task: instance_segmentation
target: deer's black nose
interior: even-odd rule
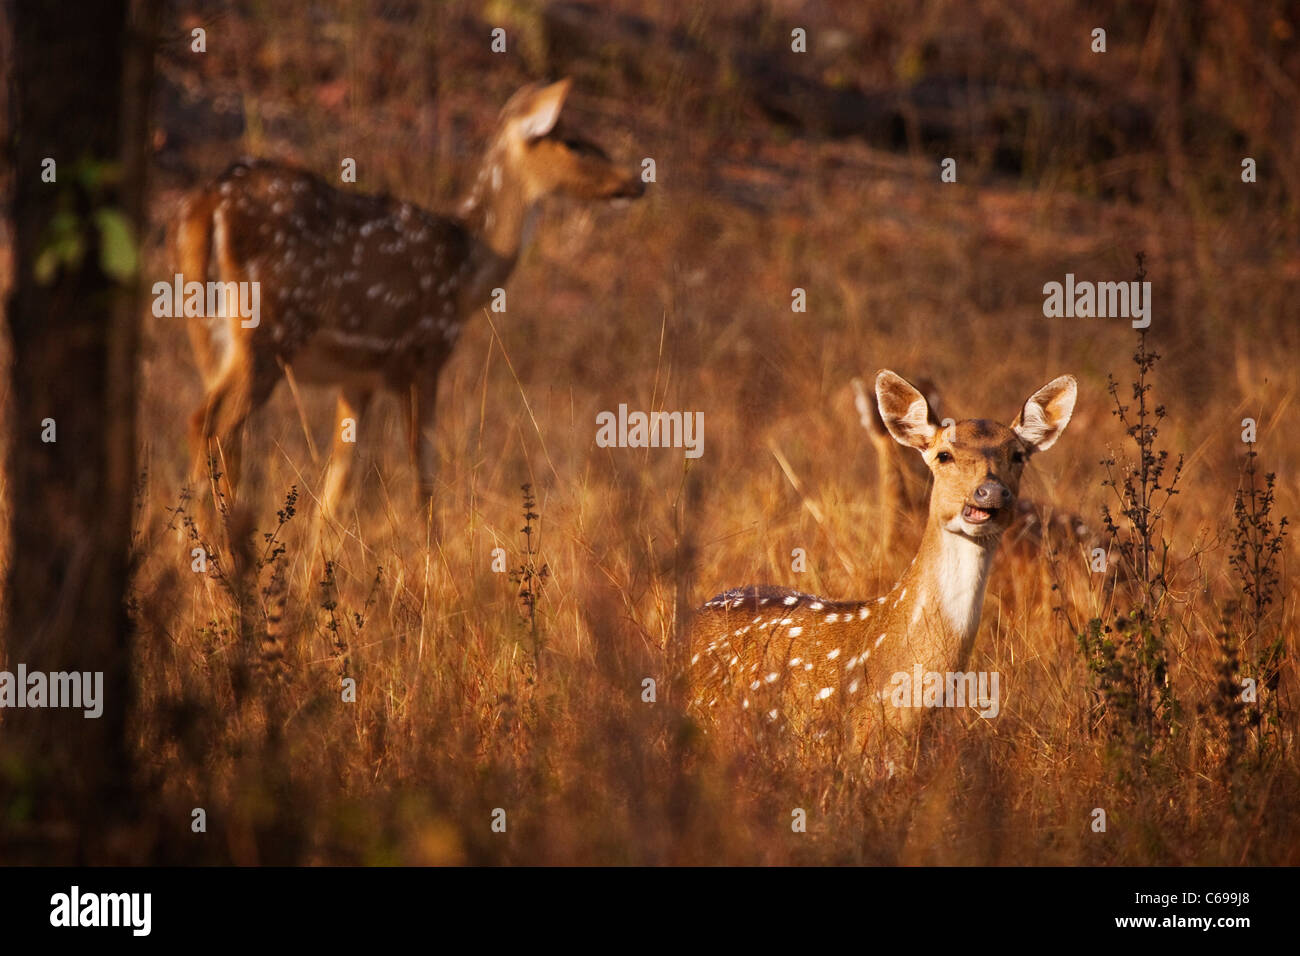
[[[995,480],[986,480],[975,491],[973,497],[975,504],[982,508],[996,509],[1008,506],[1011,502],[1012,498],[1011,492],[1000,482]]]
[[[632,177],[621,184],[612,195],[612,198],[638,198],[644,195],[645,189],[643,181],[638,177]]]

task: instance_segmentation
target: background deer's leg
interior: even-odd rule
[[[351,384],[345,384],[337,401],[332,453],[326,475],[322,497],[322,512],[324,517],[330,520],[338,520],[343,497],[350,487],[356,455],[356,442],[360,439],[361,419],[369,404],[373,393],[370,388]]]
[[[243,426],[249,415],[267,401],[278,379],[279,370],[270,358],[261,358],[241,340],[236,345],[237,352],[227,364],[221,376],[191,418],[190,440],[194,461],[194,478],[204,483],[209,475],[209,458],[216,458],[216,469],[222,473],[222,492],[232,503],[241,473]]]
[[[413,381],[407,391],[407,400],[403,403],[406,415],[408,446],[412,466],[417,476],[416,493],[418,505],[423,508],[429,504],[434,494],[438,462],[434,415],[437,392],[437,375]]]

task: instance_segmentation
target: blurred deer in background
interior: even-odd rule
[[[860,422],[867,431],[876,452],[878,493],[881,497],[882,511],[881,542],[886,549],[892,545],[900,516],[919,516],[925,513],[932,478],[924,462],[905,452],[889,433],[881,416],[875,396],[868,393],[861,379],[855,378],[851,382]],[[916,379],[915,387],[926,398],[929,423],[937,429],[941,427],[940,397],[937,386],[928,379]]]
[[[522,88],[506,103],[471,190],[454,217],[435,214],[394,198],[343,191],[306,171],[267,161],[240,161],[183,201],[174,236],[176,258],[185,281],[206,281],[211,257],[222,283],[259,283],[261,308],[256,324],[238,315],[189,319],[189,330],[206,395],[189,422],[195,478],[202,481],[214,460],[232,499],[240,476],[242,432],[247,417],[266,402],[280,379],[339,387],[333,449],[321,499],[323,514],[333,515],[351,474],[356,428],[376,389],[385,388],[399,396],[421,504],[433,496],[436,467],[434,413],[439,375],[469,314],[484,306],[509,277],[530,234],[539,202],[551,193],[590,200],[640,197],[644,188],[640,178],[619,168],[595,145],[554,132],[571,81]],[[347,419],[353,419],[352,437],[344,433]]]
[[[713,598],[698,612],[691,629],[691,694],[696,708],[710,709],[725,701],[796,727],[808,727],[837,712],[845,717],[855,739],[864,744],[876,726],[906,731],[920,715],[917,709],[891,706],[888,687],[896,673],[957,673],[965,667],[979,624],[987,577],[999,540],[1014,520],[1020,478],[1029,456],[1054,445],[1071,418],[1078,390],[1073,376],[1059,376],[1029,397],[1010,426],[976,418],[941,426],[925,394],[887,369],[878,373],[875,390],[881,421],[894,441],[917,452],[933,478],[924,535],[911,565],[887,595],[870,601],[834,601],[779,587],[761,586],[729,590]]]

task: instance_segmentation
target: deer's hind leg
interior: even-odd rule
[[[337,520],[342,502],[351,484],[361,420],[370,402],[373,392],[370,387],[348,383],[344,385],[337,401],[332,453],[325,480],[321,509],[324,518]]]
[[[246,337],[237,337],[232,345],[233,352],[217,380],[207,393],[201,405],[191,416],[189,432],[193,464],[192,478],[200,483],[206,482],[211,474],[210,467],[221,473],[221,493],[233,503],[242,468],[242,444],[244,424],[250,415],[267,402],[282,372],[272,356],[260,356]]]

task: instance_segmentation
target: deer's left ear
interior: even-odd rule
[[[528,139],[540,138],[551,132],[557,122],[565,100],[571,87],[572,79],[567,78],[544,87],[534,94],[519,121],[521,134]]]
[[[1071,418],[1077,395],[1077,382],[1073,376],[1065,375],[1055,379],[1035,392],[1025,403],[1021,411],[1010,427],[1029,447],[1030,451],[1043,451],[1052,446],[1063,431]]]
[[[876,384],[877,404],[882,421],[888,431],[899,443],[923,452],[928,448],[937,431],[925,397],[910,383],[890,370],[881,370],[877,376]]]

